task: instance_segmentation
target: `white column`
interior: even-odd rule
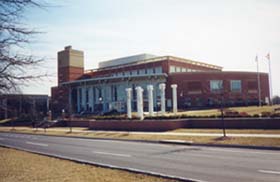
[[[177,114],[177,84],[172,84],[171,86],[172,90],[172,94],[173,104],[173,113],[176,114]]]
[[[137,96],[137,115],[140,119],[141,120],[145,119],[144,118],[143,107],[143,90],[142,88],[138,86],[137,88],[136,86]]]
[[[131,93],[132,89],[130,88],[126,88],[127,96],[127,116],[130,120],[132,118],[131,105]]]
[[[159,85],[160,92],[161,96],[161,114],[165,114],[166,109],[165,104],[165,91],[166,85],[163,83]]]
[[[149,108],[149,116],[153,116],[154,115],[154,111],[153,108],[154,110],[153,97],[153,85],[149,85],[147,86],[148,94]]]

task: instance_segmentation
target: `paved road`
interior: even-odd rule
[[[7,146],[57,156],[61,156],[65,158],[77,159],[91,163],[101,164],[115,167],[126,168],[138,171],[145,171],[188,179],[192,179],[196,181],[221,181],[225,182],[248,181],[280,182],[280,151],[242,149],[228,149],[209,147],[198,147],[174,145],[145,143],[141,142],[132,142],[108,140],[92,139],[85,139],[62,137],[9,133],[0,133],[0,145]]]

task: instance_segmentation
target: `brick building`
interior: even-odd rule
[[[49,111],[49,96],[47,95],[41,95],[21,94],[2,94],[4,95],[0,95],[0,119],[4,119],[16,117],[19,118],[23,117],[30,116],[34,117],[34,119],[41,119],[46,116],[47,116],[47,112]]]
[[[178,104],[179,109],[184,109],[210,107],[218,107],[223,97],[224,104],[229,106],[246,105],[254,105],[258,104],[258,73],[254,72],[242,72],[222,71],[222,67],[210,64],[172,56],[156,56],[147,54],[143,54],[106,61],[98,63],[100,68],[84,71],[83,52],[74,50],[69,46],[62,51],[58,52],[58,86],[52,88],[52,110],[59,113],[64,108],[66,112],[79,113],[88,112],[93,113],[108,112],[112,110],[117,110],[120,112],[126,112],[126,88],[132,88],[132,110],[136,110],[136,95],[135,86],[141,86],[144,90],[143,94],[144,102],[144,111],[147,111],[148,104],[147,95],[147,85],[153,85],[154,103],[155,110],[158,110],[160,102],[159,84],[166,83],[166,107],[168,111],[172,106],[172,101],[171,84],[177,84]],[[268,101],[269,95],[268,73],[260,73],[261,101],[264,103]]]

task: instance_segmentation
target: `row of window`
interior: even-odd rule
[[[111,74],[113,75],[111,76],[134,76],[139,75],[154,74],[159,74],[163,72],[162,69],[162,67],[156,67],[152,68],[140,69],[135,70],[120,72]]]
[[[182,72],[199,72],[203,70],[191,69],[182,67],[174,66],[170,66],[169,72],[171,73]]]
[[[220,91],[223,89],[223,80],[210,80],[210,88],[211,92],[215,92]],[[230,90],[233,92],[241,92],[242,88],[241,80],[230,80]]]

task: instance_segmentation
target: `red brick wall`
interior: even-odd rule
[[[82,76],[84,74],[84,70],[83,68],[75,67],[61,67],[59,68],[58,69],[58,83],[61,84],[61,83],[75,80]]]
[[[183,106],[184,98],[189,97],[193,102],[197,98],[201,98],[206,101],[209,98],[217,99],[221,100],[221,94],[217,93],[212,93],[210,90],[210,80],[223,80],[224,92],[224,96],[225,100],[229,100],[229,99],[233,100],[242,99],[240,100],[254,99],[258,100],[257,83],[257,73],[253,72],[230,72],[224,71],[226,72],[202,72],[180,73],[171,73],[167,79],[167,84],[166,95],[167,99],[171,99],[172,95],[171,84],[177,84],[178,86],[177,90],[179,106]],[[260,73],[261,83],[261,94],[262,100],[265,100],[265,97],[269,97],[269,89],[268,74],[264,73]],[[242,88],[242,93],[231,92],[230,89],[230,80],[241,80]],[[201,88],[202,86],[201,92],[197,92],[199,87],[195,89],[193,88],[188,88],[195,83],[201,83]],[[253,87],[251,86],[255,87],[255,91],[253,94],[248,87]],[[191,93],[190,91],[196,91]],[[252,81],[254,82],[252,85]]]
[[[183,121],[171,121],[173,120],[167,121],[151,120],[149,121],[91,121],[89,122],[90,128],[90,129],[97,130],[101,130],[130,131],[164,131],[171,130],[179,128],[183,128],[189,124]]]
[[[192,119],[170,120],[164,120],[130,121],[117,121],[119,120],[113,121],[89,121],[89,125],[90,129],[97,130],[133,131],[165,131],[172,130],[180,128],[223,128],[222,119],[205,119]],[[227,129],[280,129],[280,119],[262,118],[225,118],[225,125]],[[78,121],[77,121],[75,126],[79,126]],[[84,121],[80,124],[84,126]]]
[[[67,114],[68,106],[68,98],[69,92],[67,87],[59,86],[57,87],[52,87],[51,90],[51,98],[50,107],[52,112],[52,116],[55,117],[59,115],[61,115],[62,109],[66,109],[65,110]]]

